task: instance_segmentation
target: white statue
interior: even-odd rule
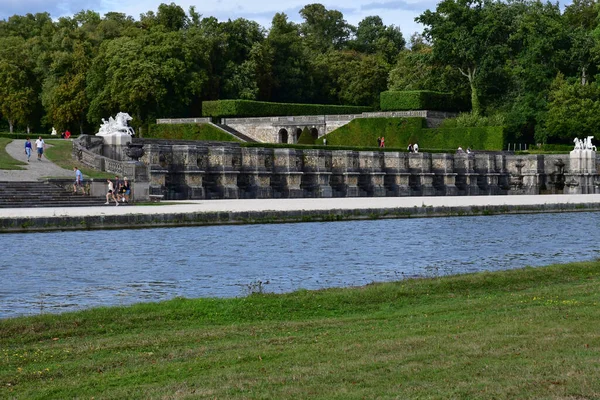
[[[128,126],[128,122],[132,120],[132,118],[128,113],[119,112],[114,119],[111,115],[107,121],[102,117],[102,123],[96,136],[126,135],[130,135],[132,136],[135,134],[134,129]]]
[[[51,135],[57,135],[57,132],[55,128],[53,126],[52,128]]]
[[[596,145],[595,147],[592,143],[592,138],[593,140],[594,136],[588,136],[586,139],[586,144],[585,148],[587,149],[596,151]]]
[[[595,136],[589,136],[585,139],[581,139],[575,138],[573,141],[575,145],[574,150],[591,150],[596,151],[596,146],[592,144],[592,140]]]

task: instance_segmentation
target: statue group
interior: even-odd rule
[[[591,150],[596,151],[596,146],[592,144],[592,140],[595,136],[589,136],[585,139],[581,139],[575,138],[573,141],[575,145],[574,150]]]
[[[128,113],[119,112],[114,119],[112,115],[107,122],[103,117],[102,124],[98,132],[96,135],[100,136],[123,135],[129,135],[134,136],[135,134],[134,129],[128,126],[128,122],[132,120],[132,118]]]

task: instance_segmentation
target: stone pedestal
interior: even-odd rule
[[[385,152],[383,155],[383,161],[384,165],[383,170],[385,174],[384,177],[384,185],[387,191],[387,195],[392,196],[410,196],[411,192],[409,184],[409,180],[410,175],[408,163],[408,153],[390,152]]]
[[[302,175],[303,177],[302,167],[303,163],[302,158],[302,153],[293,149],[286,149],[276,148],[273,154],[273,170],[271,179],[273,190],[273,197],[280,198],[300,198],[304,197],[304,192],[301,187]]]
[[[359,153],[359,169],[360,173],[358,185],[360,189],[364,192],[366,196],[373,197],[384,197],[386,194],[386,190],[384,184],[384,178],[385,174],[383,170],[383,154],[380,152],[365,151]]]
[[[235,199],[239,198],[239,188],[237,184],[241,166],[241,153],[239,147],[230,147],[216,146],[208,148],[208,162],[207,181],[206,186],[208,190],[207,197],[219,199]]]
[[[127,134],[115,134],[111,135],[102,136],[104,142],[102,148],[102,154],[106,157],[115,160],[119,161],[126,160],[130,160],[130,157],[127,156],[125,152],[128,143],[132,141],[131,135]]]
[[[359,164],[357,152],[344,150],[331,151],[331,162],[332,170],[331,181],[330,183],[335,197],[358,197],[359,195],[358,180],[360,175],[358,171]]]
[[[411,187],[413,191],[413,195],[430,196],[435,196],[436,191],[433,185],[434,179],[434,173],[432,172],[432,157],[430,153],[413,153],[409,155],[409,167],[411,175],[410,180]]]
[[[435,175],[433,185],[436,190],[437,195],[455,196],[458,195],[458,189],[456,186],[456,177],[457,175],[454,171],[454,158],[451,154],[432,154],[432,170]]]
[[[569,173],[565,173],[565,192],[569,194],[592,194],[598,192],[598,181],[600,181],[597,168],[596,151],[589,149],[583,150],[574,150],[570,152],[569,163]]]
[[[238,179],[238,185],[241,191],[241,198],[273,198],[273,191],[271,187],[271,179],[273,164],[273,150],[261,148],[241,148],[242,160],[242,166],[240,175]]]
[[[454,158],[455,163],[454,168],[455,173],[457,174],[455,180],[459,195],[479,195],[480,193],[478,182],[478,175],[475,171],[475,160],[473,154],[461,153],[455,155]]]
[[[327,198],[332,197],[333,193],[330,183],[331,174],[331,152],[323,150],[317,150],[311,149],[302,151],[303,165],[303,173],[301,186],[304,190],[306,197],[323,198]]]

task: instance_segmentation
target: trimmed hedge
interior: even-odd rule
[[[386,91],[380,93],[380,107],[382,111],[397,111],[420,110],[451,111],[456,111],[458,107],[453,99],[452,94],[432,91]]]
[[[206,101],[202,102],[202,115],[205,117],[257,117],[280,116],[315,115],[360,114],[358,113],[374,111],[372,107],[304,104],[290,103],[280,103],[264,102],[245,100],[217,100],[215,101]]]
[[[26,140],[27,136],[31,139],[37,139],[40,135],[44,139],[62,139],[61,135],[39,134],[33,132],[29,134],[25,133],[17,133],[15,132],[11,134],[10,132],[0,132],[0,137],[14,139],[19,139]],[[71,138],[74,139],[78,137],[78,135],[72,135]]]
[[[241,142],[238,139],[208,124],[153,124],[149,126],[148,132],[143,137],[150,138],[180,140],[220,141]]]
[[[315,144],[323,144],[323,138],[327,138],[328,146],[376,146],[378,137],[385,137],[386,147],[405,149],[409,143],[418,143],[421,149],[456,149],[460,146],[464,148],[470,147],[475,150],[500,150],[504,149],[505,127],[440,128],[434,129],[424,128],[424,118],[361,118],[353,120],[349,123],[318,139]]]
[[[310,131],[306,126],[301,133],[300,137],[298,139],[297,143],[301,145],[310,145],[315,144],[315,139]]]

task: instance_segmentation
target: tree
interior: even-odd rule
[[[377,53],[382,55],[388,63],[392,63],[398,55],[405,47],[406,43],[399,28],[394,26],[385,26],[379,16],[368,16],[360,22],[356,31],[355,39],[352,42],[352,47],[356,50],[362,53],[371,54]]]
[[[424,37],[432,43],[433,48],[432,57],[434,61],[455,67],[468,81],[471,92],[471,104],[473,113],[477,114],[481,112],[480,98],[482,94],[481,87],[486,80],[482,79],[502,67],[507,57],[508,49],[507,45],[510,23],[513,17],[509,9],[505,4],[488,0],[443,0],[438,4],[435,12],[427,10],[415,20],[425,25]]]
[[[37,81],[34,74],[34,64],[29,56],[27,43],[22,37],[0,37],[0,83],[0,112],[7,120],[9,124],[9,129],[12,134],[15,124],[19,123],[26,124],[29,128],[30,118],[34,110],[37,99]]]
[[[304,20],[300,27],[300,31],[308,47],[315,51],[321,52],[325,52],[332,48],[335,49],[342,49],[348,41],[354,28],[345,21],[341,12],[334,10],[328,10],[321,4],[308,4],[300,10],[300,14]]]
[[[271,100],[278,102],[308,102],[312,99],[313,91],[312,69],[308,61],[309,57],[305,52],[300,35],[298,26],[292,22],[288,22],[286,14],[277,13],[273,18],[272,25],[266,40],[266,44],[271,50],[273,58],[272,69],[272,75],[273,83]]]
[[[597,127],[600,126],[600,88],[597,84],[581,85],[578,81],[568,82],[560,73],[553,82],[549,98],[548,113],[545,123],[545,130],[546,136],[538,139],[545,141],[550,141],[569,142],[574,138],[578,136],[593,136],[597,134]]]

